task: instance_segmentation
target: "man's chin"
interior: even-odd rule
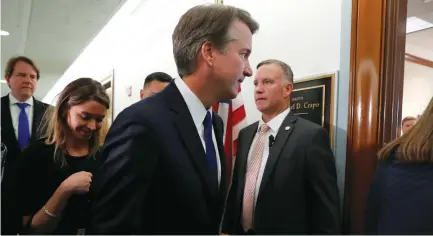
[[[24,91],[24,88],[21,94],[25,96],[31,97],[33,95],[33,91],[28,89],[25,89]]]
[[[229,100],[236,98],[238,93],[236,92],[238,91],[230,90],[228,91],[227,89],[225,92],[220,94],[221,96],[220,102],[221,101]]]
[[[267,109],[267,107],[263,105],[260,105],[256,104],[256,109],[260,112],[262,113],[266,111]]]
[[[231,91],[233,92],[231,93],[229,99],[235,99],[237,97],[238,93],[236,92]]]
[[[234,86],[236,87],[232,89],[232,92],[234,95],[235,98],[238,94],[239,92],[240,91],[238,86]]]

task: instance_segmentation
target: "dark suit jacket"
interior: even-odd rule
[[[255,208],[253,232],[257,234],[338,234],[340,230],[340,216],[339,193],[337,186],[336,169],[333,154],[330,148],[328,133],[321,127],[311,122],[289,113],[283,122],[278,132],[268,158],[261,183]],[[224,217],[223,232],[231,234],[239,234],[244,233],[242,227],[242,203],[245,181],[247,161],[250,147],[258,128],[258,122],[244,128],[240,133],[238,143],[238,150],[233,177],[232,185],[230,190]]]
[[[366,207],[365,222],[365,234],[392,235],[433,235],[433,163],[406,163],[394,160],[394,154],[392,154],[389,160],[383,161],[379,164],[372,182]]]
[[[92,190],[95,197],[93,201],[93,220],[92,233],[101,234],[218,234],[227,192],[225,161],[222,138],[223,132],[223,125],[222,120],[217,114],[213,112],[213,124],[217,141],[221,164],[221,180],[219,191],[217,184],[211,181],[216,178],[208,171],[204,149],[191,115],[184,100],[173,81],[166,89],[155,95],[130,106],[120,113],[112,125],[108,134],[101,154],[103,163],[100,172],[95,176]]]
[[[1,97],[1,142],[5,144],[8,150],[4,165],[4,173],[2,183],[2,201],[1,199],[2,207],[2,234],[16,234],[21,226],[21,220],[20,216],[16,215],[17,212],[16,197],[13,196],[14,192],[17,170],[20,159],[21,152],[13,126],[11,116],[9,95]],[[31,143],[42,136],[43,132],[40,128],[41,121],[49,105],[37,100],[34,97],[33,114],[33,119],[31,137]]]

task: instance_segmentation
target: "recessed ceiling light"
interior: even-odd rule
[[[0,36],[8,36],[9,34],[9,32],[2,30],[0,30]]]
[[[414,16],[412,17],[407,18],[406,27],[406,33],[411,33],[422,30],[426,29],[431,28],[433,27],[433,24],[429,22],[423,20]]]

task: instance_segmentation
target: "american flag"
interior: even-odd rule
[[[226,157],[226,170],[231,170],[227,172],[227,179],[230,183],[231,179],[231,174],[233,167],[234,159],[236,155],[237,151],[237,141],[240,130],[246,126],[246,115],[242,95],[240,87],[236,98],[231,100],[226,101],[222,101],[217,104],[213,106],[214,111],[220,115],[223,120],[224,124],[224,146]]]

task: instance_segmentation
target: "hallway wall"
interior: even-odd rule
[[[421,115],[426,108],[430,100],[433,96],[433,69],[425,66],[406,61],[405,66],[405,78],[403,90],[402,118],[409,116],[414,116]]]

